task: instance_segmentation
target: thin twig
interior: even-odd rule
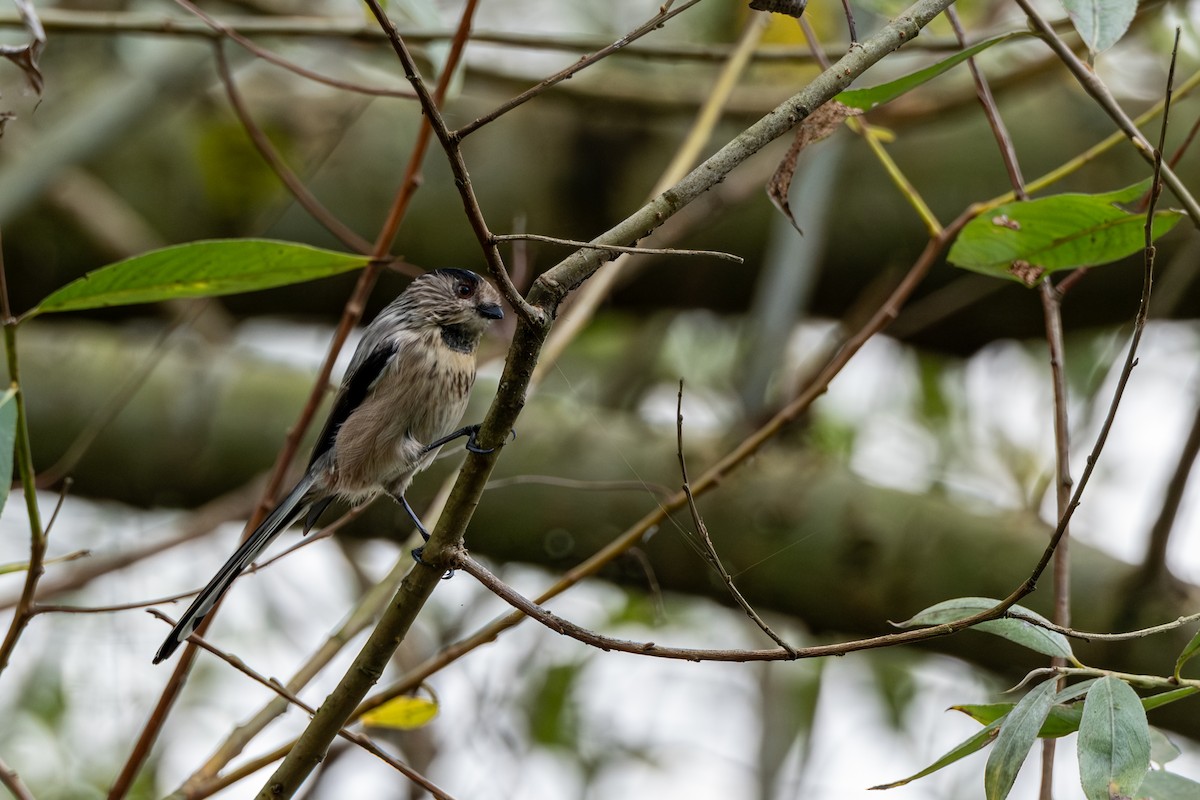
[[[576,490],[605,492],[612,491],[630,491],[644,493],[647,489],[661,497],[669,497],[675,492],[671,488],[657,484],[636,480],[579,480],[550,475],[525,474],[490,480],[485,488],[485,492],[520,485],[543,485]]]
[[[689,0],[678,8],[670,9],[667,5],[660,8],[659,13],[642,25],[616,41],[578,60],[568,67],[546,78],[533,87],[511,99],[490,112],[455,130],[452,135],[455,140],[461,140],[484,125],[490,123],[504,114],[604,58],[618,51],[637,39],[662,27],[667,21],[697,4],[701,0]]]
[[[591,631],[547,611],[506,584],[463,550],[452,557],[452,566],[473,576],[490,591],[515,608],[523,616],[528,616],[553,631],[599,649],[674,660],[730,662],[783,661],[844,655],[848,653],[914,643],[953,634],[983,622],[1003,617],[1004,612],[997,607],[965,619],[924,628],[834,644],[799,648],[744,649],[688,648],[662,646],[652,642],[639,642],[611,637]]]
[[[1188,482],[1200,451],[1200,402],[1198,402],[1192,425],[1177,462],[1164,492],[1159,513],[1150,529],[1145,552],[1140,570],[1139,581],[1145,586],[1167,574],[1166,563],[1169,543]]]
[[[1100,633],[1083,631],[1059,625],[1042,618],[1028,615],[1019,610],[1010,610],[1004,615],[1008,618],[1018,619],[1033,625],[1062,634],[1067,637],[1087,642],[1098,641],[1123,641],[1141,638],[1169,631],[1200,620],[1200,613],[1178,617],[1174,621],[1131,631],[1115,633]]]
[[[1032,592],[1066,532],[1071,517],[1078,506],[1105,444],[1130,377],[1137,362],[1137,352],[1148,315],[1152,291],[1155,248],[1153,244],[1153,218],[1159,191],[1153,191],[1148,208],[1145,235],[1143,284],[1127,354],[1108,410],[1077,486],[1065,511],[1060,517],[1059,522],[1042,557],[1024,585],[1005,601],[1015,603],[1022,597]],[[1151,187],[1161,187],[1161,180],[1165,172],[1161,156],[1161,148],[1153,148],[1154,173]],[[1174,71],[1172,67],[1169,77],[1159,142],[1164,139],[1170,103],[1171,87]],[[1026,0],[1017,0],[1024,8]]]
[[[677,400],[676,430],[677,434],[677,453],[682,481],[682,487],[697,535],[702,547],[702,555],[721,577],[734,600],[754,623],[770,638],[790,654],[795,655],[796,649],[775,633],[753,608],[734,584],[732,577],[721,561],[698,509],[690,484],[683,447],[683,422],[682,405],[684,381],[680,379]]]
[[[1200,691],[1200,679],[1190,679],[1130,673],[1087,667],[1054,667],[1049,670],[1065,677],[1114,677],[1138,687],[1149,689],[1159,689],[1170,690],[1184,688]]]
[[[719,74],[682,142],[650,191],[650,198],[660,195],[687,175],[707,145],[727,103],[745,70],[761,39],[767,15],[756,13],[746,20],[735,48]],[[573,296],[565,314],[560,318],[546,340],[532,378],[533,385],[540,383],[621,280],[627,276],[635,262],[628,254],[614,260],[602,271],[592,276],[585,286]],[[661,218],[654,224],[614,243],[620,243],[644,237],[645,233],[662,223]]]
[[[121,611],[147,609],[161,604],[177,602],[195,595],[201,590],[197,589],[173,595],[145,600],[102,606],[79,606],[48,604],[35,604],[34,609],[34,614],[55,613],[78,614],[99,614],[116,613]]]
[[[359,253],[367,253],[372,251],[370,243],[346,225],[327,209],[319,201],[290,168],[276,150],[269,138],[253,119],[241,96],[231,72],[224,51],[223,40],[217,40],[213,47],[217,71],[231,105],[242,126],[263,159],[300,205],[309,215],[349,248]]]
[[[69,480],[68,476],[102,433],[128,405],[166,355],[168,343],[176,333],[190,326],[203,310],[203,303],[195,303],[187,316],[179,316],[172,320],[158,336],[143,361],[124,376],[120,384],[104,402],[95,407],[85,423],[60,457],[49,467],[38,474],[38,486],[44,490],[63,480]]]
[[[1200,415],[1198,415],[1167,491],[1162,510],[1152,529],[1140,577],[1144,582],[1156,578],[1164,571],[1167,550],[1174,519],[1187,478],[1200,446]],[[1148,282],[1152,273],[1156,252],[1154,243],[1153,226],[1156,207],[1162,188],[1163,155],[1172,97],[1177,55],[1181,31],[1177,26],[1164,95],[1164,107],[1157,146],[1154,153],[1154,172],[1146,204],[1146,220],[1144,226],[1144,263]]]
[[[147,34],[177,38],[220,38],[224,32],[197,20],[162,13],[135,11],[90,11],[82,9],[46,8],[37,12],[44,28],[50,33],[119,34]],[[300,39],[311,38],[379,42],[385,38],[377,25],[366,24],[358,16],[276,15],[229,14],[217,22],[226,30],[249,36]],[[557,32],[548,34],[478,29],[470,35],[473,42],[517,49],[589,53],[610,44],[610,40],[597,35]],[[697,62],[718,62],[728,58],[731,46],[717,43],[667,42],[652,44],[640,42],[620,50],[618,54],[649,60]],[[776,62],[807,62],[813,59],[808,50],[787,44],[771,44],[755,54],[755,61]],[[453,28],[413,28],[401,31],[406,40],[417,45],[453,40],[455,33]],[[951,38],[931,36],[907,46],[929,52],[946,52],[959,49]],[[21,17],[12,11],[0,11],[0,27],[22,27]],[[835,57],[841,54],[842,48],[832,53]]]
[[[22,633],[32,618],[32,609],[39,580],[44,572],[44,561],[48,544],[47,535],[42,523],[37,499],[32,451],[29,435],[25,395],[20,379],[20,369],[16,340],[18,321],[13,317],[8,292],[2,241],[0,241],[0,322],[3,326],[6,359],[11,388],[14,392],[13,400],[16,404],[14,457],[23,490],[30,532],[30,556],[21,594],[16,606],[13,618],[0,648],[0,674],[6,669]]]
[[[66,563],[91,556],[92,551],[84,549],[70,552],[61,556],[50,558],[46,558],[42,561],[44,566],[48,566],[53,564]],[[0,574],[9,574],[15,572],[28,570],[28,562],[15,562],[11,563],[0,564]]]
[[[996,140],[1012,186],[1018,198],[1024,199],[1024,187],[1025,183],[1011,138],[1000,114],[989,85],[979,68],[974,56],[966,60],[976,88],[977,95]],[[967,38],[955,7],[951,6],[947,10],[946,14],[955,32],[956,37],[962,47],[967,47]]]
[[[317,531],[306,535],[299,541],[266,560],[252,564],[246,570],[247,574],[253,574],[270,566],[274,563],[289,556],[293,553],[317,542],[331,537],[341,529],[364,513],[371,503],[363,503],[353,507],[328,525]]]
[[[1155,156],[1160,149],[1153,146],[1119,105],[1098,75],[1078,58],[1052,27],[1037,13],[1028,0],[1016,0],[1034,27],[1072,73],[1083,88],[1113,120],[1142,157],[1151,164],[1184,207],[1195,226],[1200,227],[1200,205],[1174,171],[1162,163],[1155,165],[1156,160],[1161,161],[1161,155]]]
[[[7,765],[3,760],[0,760],[0,785],[3,785],[13,796],[13,800],[35,800],[34,796],[21,779],[18,773]]]
[[[59,577],[50,577],[40,582],[35,600],[37,601],[82,588],[98,577],[125,568],[171,548],[194,540],[211,532],[221,524],[246,517],[255,502],[257,488],[242,487],[212,501],[188,514],[178,536],[155,542],[148,542],[133,550],[111,556],[99,556],[91,558],[82,565]],[[11,597],[0,598],[0,612],[16,605],[18,599]]]
[[[440,107],[444,91],[431,95],[422,79],[408,47],[391,21],[376,0],[366,0],[373,14],[387,35],[408,79],[416,92],[422,108],[426,125],[421,128],[427,140],[430,132],[438,138],[446,155],[468,219],[487,260],[490,275],[511,307],[528,322],[543,326],[547,321],[543,312],[527,303],[513,284],[485,220],[459,147],[459,138],[450,131],[440,111]],[[477,0],[469,0],[464,18],[468,18]],[[449,65],[443,72],[443,80],[450,71]]]
[[[69,478],[63,480],[55,506],[45,527],[45,535],[48,537],[52,530],[65,503],[66,498],[73,484],[73,480]],[[56,559],[49,559],[44,563],[50,563],[53,561],[72,560],[67,558],[63,557]]]
[[[594,243],[535,234],[494,234],[490,237],[494,243],[526,240],[530,240],[578,248],[590,248],[615,253],[654,255],[671,255],[711,257],[731,261],[740,264],[745,263],[745,259],[737,255],[721,251],[621,246]]]
[[[216,656],[237,670],[301,709],[311,716],[317,711],[277,681],[266,677],[251,668],[242,659],[216,647],[201,637],[194,634],[189,639],[198,646]],[[380,759],[440,800],[454,800],[453,797],[412,768],[396,759],[381,749],[365,735],[343,728],[338,731],[338,735]],[[156,609],[148,609],[149,613],[173,626],[177,621]]]
[[[1065,348],[1061,309],[1061,298],[1050,280],[1042,280],[1040,288],[1053,397],[1053,423],[1055,454],[1056,515],[1061,518],[1070,502],[1071,479],[1070,468],[1070,437],[1067,389],[1065,370]],[[1070,541],[1069,528],[1065,528],[1054,555],[1053,593],[1053,619],[1058,625],[1069,626],[1071,617],[1070,598]],[[1042,744],[1041,800],[1052,800],[1056,745],[1054,738],[1047,737]],[[1063,657],[1053,656],[1050,662],[1052,666],[1063,666],[1067,663]],[[1023,187],[1015,187],[1019,196],[1024,194]],[[1061,677],[1059,691],[1063,688]]]
[[[176,4],[195,16],[215,32],[229,39],[259,58],[307,79],[338,89],[371,96],[380,96],[412,99],[416,96],[410,90],[372,87],[323,75],[293,62],[265,48],[261,47],[240,33],[234,28],[212,17],[187,0],[175,0]]]

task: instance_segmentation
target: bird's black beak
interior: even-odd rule
[[[504,315],[502,308],[498,304],[492,303],[487,303],[477,306],[477,310],[480,315],[486,318],[494,320],[502,319]]]

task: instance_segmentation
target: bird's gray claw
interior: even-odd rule
[[[423,553],[424,547],[423,546],[412,549],[411,554],[415,562],[423,566],[432,566],[423,559]],[[447,570],[445,574],[440,578],[443,580],[449,580],[453,575],[455,570]]]
[[[478,424],[471,426],[471,428],[466,445],[466,449],[471,452],[478,454],[485,455],[493,452],[495,448],[483,448],[478,445],[477,438],[481,426]]]

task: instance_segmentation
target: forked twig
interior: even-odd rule
[[[795,658],[797,651],[772,629],[759,615],[736,587],[730,574],[721,561],[698,509],[690,484],[683,447],[683,424],[684,418],[682,412],[683,382],[681,378],[677,398],[677,415],[676,420],[677,442],[677,452],[682,480],[682,487],[698,538],[703,546],[702,555],[721,577],[734,600],[754,623],[770,638]]]
[[[240,672],[279,695],[311,716],[316,713],[315,709],[274,679],[264,676],[250,667],[240,658],[216,647],[202,637],[192,634],[188,639],[199,647],[211,653]],[[338,731],[338,735],[380,759],[440,800],[454,800],[453,797],[412,768],[385,752],[365,735],[343,728]],[[176,621],[159,610],[147,609],[149,613],[170,625],[174,625]]]

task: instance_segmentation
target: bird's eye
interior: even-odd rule
[[[469,298],[475,293],[475,288],[468,283],[463,282],[456,285],[456,292],[459,297],[464,299]]]

